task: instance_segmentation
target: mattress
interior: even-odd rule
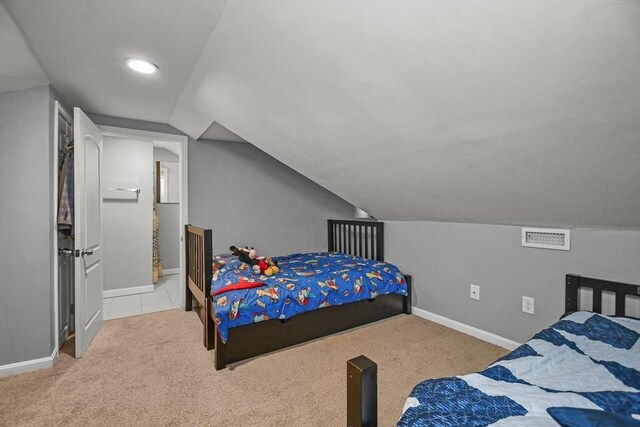
[[[392,293],[407,295],[407,284],[404,277],[397,267],[392,264],[334,252],[294,254],[275,258],[281,271],[270,277],[254,273],[248,265],[243,263],[235,256],[215,257],[214,262],[219,268],[214,269],[211,290],[215,314],[215,321],[222,341],[226,342],[230,328],[272,319],[288,319],[301,313],[330,306],[350,303]],[[264,285],[257,287],[218,293],[227,286],[261,281]]]
[[[461,376],[423,381],[415,387],[406,401],[398,426],[541,426],[640,425],[640,320],[627,318],[605,316],[589,312],[575,312],[537,334],[525,344],[480,372]]]

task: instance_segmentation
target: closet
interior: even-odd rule
[[[57,152],[57,160],[56,164],[58,172],[57,187],[57,211],[55,217],[56,231],[57,261],[58,313],[58,344],[60,348],[74,331],[74,274],[74,178],[73,161],[74,147],[73,118],[62,106],[56,103],[56,120],[55,145]]]

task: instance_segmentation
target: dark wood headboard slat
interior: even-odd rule
[[[623,292],[616,292],[615,308],[615,312],[616,316],[623,316],[625,312],[625,310],[626,294]]]
[[[377,245],[377,259],[384,260],[384,249],[383,228],[383,224],[380,225],[382,226],[378,228],[376,232]]]
[[[592,307],[592,311],[599,313],[603,312],[602,311],[602,289],[593,288]]]
[[[365,243],[365,247],[364,258],[368,258],[369,256],[369,245],[370,241],[368,236],[369,230],[369,228],[365,225],[364,229]]]

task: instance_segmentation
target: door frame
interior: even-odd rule
[[[102,132],[103,136],[146,140],[151,142],[155,141],[172,142],[180,144],[179,168],[181,180],[180,193],[180,199],[179,232],[180,239],[179,244],[179,252],[180,256],[179,265],[179,277],[180,283],[185,283],[186,279],[185,238],[185,229],[183,225],[188,223],[188,137],[183,135],[141,130],[121,127],[101,125],[96,125]],[[180,292],[180,307],[184,308],[185,304],[185,297],[184,292]]]
[[[61,115],[68,121],[73,124],[73,117],[63,106],[60,102],[56,100],[54,111],[54,134],[52,174],[52,186],[51,191],[53,202],[52,227],[52,256],[53,260],[52,264],[53,290],[54,308],[53,312],[54,320],[54,350],[56,354],[56,360],[60,345],[58,333],[59,331],[59,307],[58,270],[59,266],[57,250],[58,248],[58,228],[57,224],[58,204],[58,189],[59,179],[58,170],[60,145],[59,134],[59,116]]]

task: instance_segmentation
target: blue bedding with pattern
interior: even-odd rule
[[[398,426],[595,426],[640,425],[640,320],[605,316],[589,312],[575,312],[537,334],[525,344],[480,372],[462,376],[423,381],[414,388],[405,404]]]
[[[234,256],[224,257],[214,257],[214,261],[225,264],[214,271],[211,289],[215,313],[215,319],[222,341],[227,342],[228,329],[270,319],[288,319],[300,313],[334,305],[340,305],[391,293],[407,295],[407,286],[404,277],[395,265],[334,252],[295,254],[274,258],[278,263],[281,272],[269,277],[253,273],[252,269]],[[213,296],[215,292],[225,286],[245,281],[266,283],[258,288],[229,291]]]

